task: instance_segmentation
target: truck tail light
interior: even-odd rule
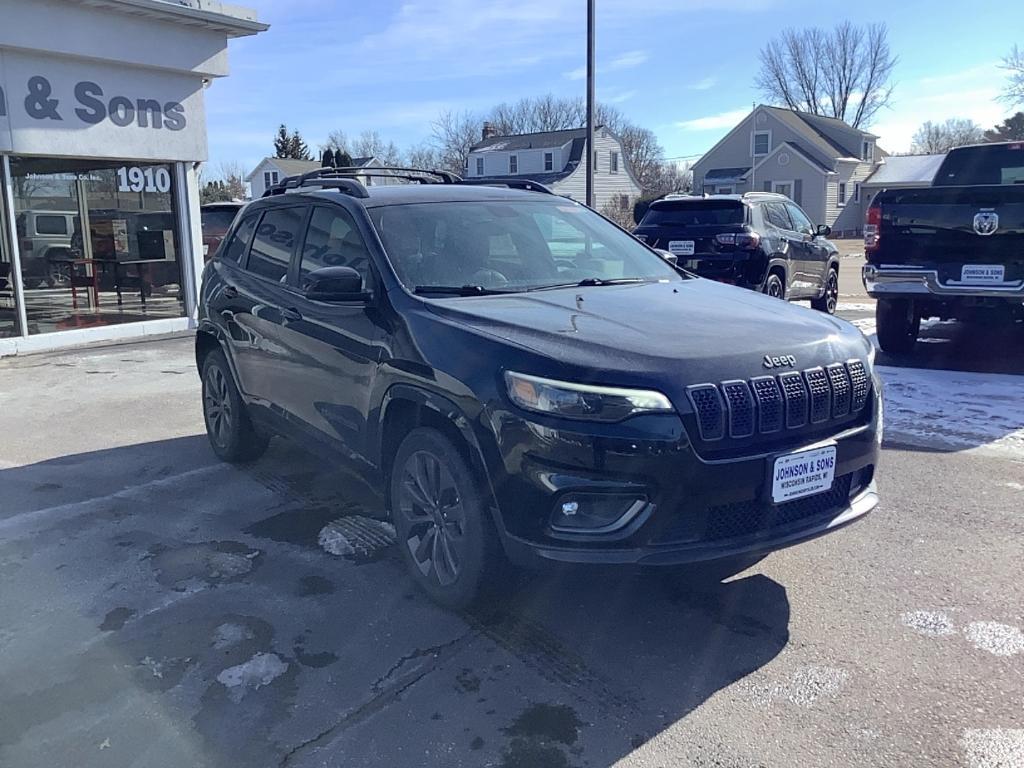
[[[720,244],[734,246],[741,249],[750,250],[756,249],[760,243],[760,235],[755,232],[743,232],[739,233],[722,233],[715,236],[716,241]]]
[[[874,204],[868,208],[864,232],[864,245],[866,253],[872,253],[878,250],[880,242],[881,208],[878,204]]]

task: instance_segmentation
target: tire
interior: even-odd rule
[[[203,362],[202,373],[202,389],[203,411],[208,437],[214,452],[221,460],[232,463],[246,463],[256,460],[265,453],[269,443],[269,437],[257,431],[253,425],[242,400],[223,352],[218,349],[208,353]]]
[[[390,473],[389,501],[399,549],[412,579],[437,603],[452,609],[475,607],[494,592],[508,564],[489,515],[488,495],[482,490],[484,485],[452,442],[437,429],[421,427],[410,432],[402,442],[395,456]]]
[[[785,300],[785,287],[783,282],[778,273],[772,272],[766,279],[762,291],[765,295]]]
[[[830,315],[834,315],[838,303],[839,289],[839,281],[838,270],[834,267],[829,267],[824,293],[822,297],[811,301],[812,308]]]
[[[920,318],[914,310],[912,301],[908,299],[878,299],[876,306],[876,321],[878,342],[883,351],[894,354],[905,354],[914,350],[920,327]]]

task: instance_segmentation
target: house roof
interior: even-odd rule
[[[474,152],[489,151],[502,151],[547,148],[556,148],[576,139],[586,140],[586,128],[576,128],[563,130],[530,133],[506,136],[494,136],[483,140],[471,146],[470,150]]]
[[[272,164],[286,176],[292,176],[310,172],[323,166],[319,160],[301,160],[289,158],[264,157],[252,172],[245,177],[246,181],[251,181],[262,166],[268,163]],[[366,167],[375,161],[375,157],[370,156],[352,158],[352,166],[357,167]]]
[[[567,162],[561,170],[548,172],[516,174],[517,176],[547,185],[551,185],[568,177],[578,169],[583,157],[583,153],[586,143],[586,129],[582,129],[582,135],[575,136],[571,139],[572,143]],[[545,135],[557,133],[564,134],[578,132],[578,131],[567,131],[549,132]],[[504,174],[497,176],[487,176],[478,178],[505,178]],[[536,136],[542,134],[526,134],[526,136]],[[561,144],[551,145],[551,147],[561,146]],[[503,147],[503,149],[514,149],[511,147]],[[502,137],[510,139],[519,137]],[[514,147],[519,150],[525,147]]]
[[[927,185],[931,184],[939,167],[946,156],[945,154],[888,156],[871,176],[869,176],[861,185],[884,186],[913,185]]]
[[[735,168],[719,168],[709,169],[704,176],[705,183],[735,182],[740,180],[746,173],[750,171],[750,167],[737,167]]]

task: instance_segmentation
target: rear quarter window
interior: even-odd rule
[[[644,226],[717,226],[742,225],[745,221],[745,209],[743,203],[738,201],[726,200],[712,201],[699,200],[695,201],[663,202],[652,204],[640,223]]]
[[[37,233],[41,235],[64,235],[68,234],[67,220],[64,216],[50,215],[38,215],[35,220]]]
[[[260,217],[260,213],[253,213],[242,220],[232,236],[221,248],[218,255],[222,259],[240,263],[247,252]]]

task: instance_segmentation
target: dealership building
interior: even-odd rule
[[[203,92],[217,79],[228,75],[228,40],[266,30],[251,10],[210,0],[0,0],[0,317],[0,356],[187,330],[195,324],[199,280],[204,260],[197,167],[208,156]]]

